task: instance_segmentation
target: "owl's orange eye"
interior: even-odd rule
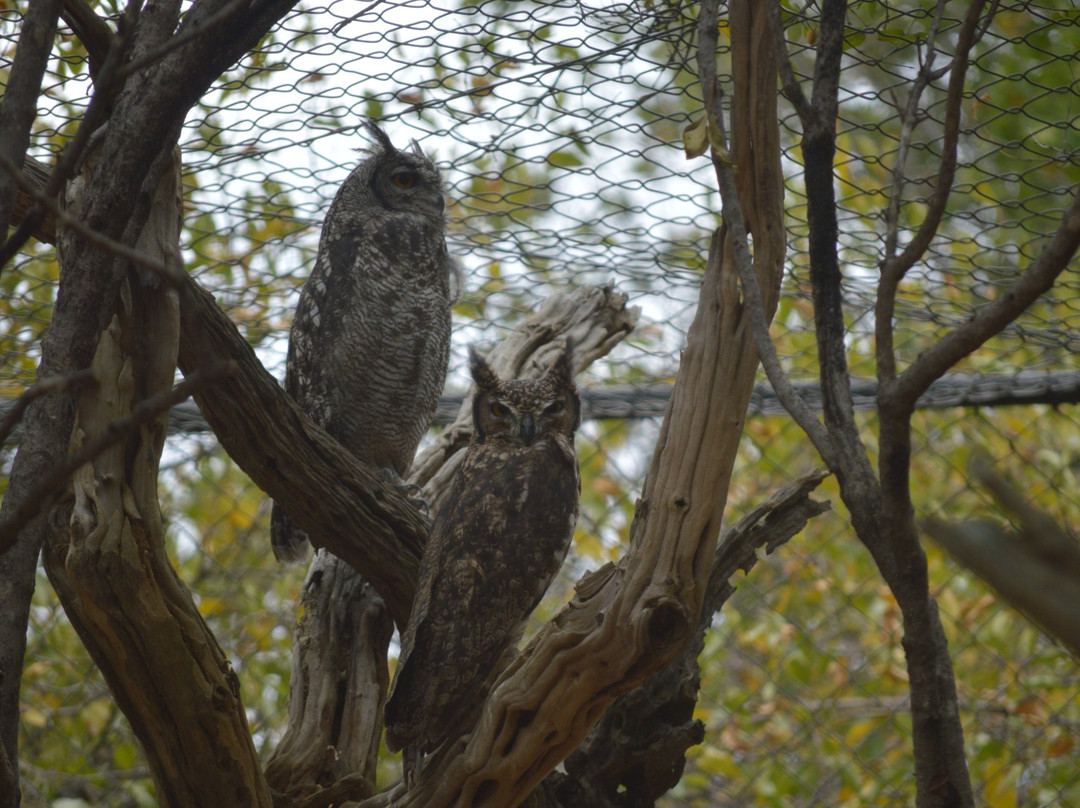
[[[490,410],[491,414],[497,417],[505,417],[510,413],[509,408],[497,401],[493,401],[490,406]]]
[[[411,189],[416,185],[418,177],[416,173],[412,171],[407,170],[400,171],[392,175],[391,180],[393,184],[399,188],[406,189]]]

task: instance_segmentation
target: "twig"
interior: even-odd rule
[[[39,0],[26,10],[15,55],[6,78],[2,104],[0,108],[0,154],[16,164],[22,164],[30,141],[30,132],[37,113],[37,104],[43,76],[47,65],[55,35],[60,8],[58,0]],[[0,177],[0,240],[6,248],[7,226],[15,206],[15,189],[9,181]]]
[[[969,468],[971,475],[987,487],[998,501],[1019,523],[1019,533],[1007,532],[998,525],[987,521],[967,521],[956,526],[937,520],[926,520],[923,525],[929,535],[961,563],[972,570],[1015,605],[1068,646],[1072,653],[1080,657],[1080,545],[1043,512],[1031,506],[1009,481],[991,470],[984,461],[975,458]]]
[[[131,75],[156,62],[169,53],[182,47],[206,32],[207,28],[223,22],[248,5],[247,0],[234,0],[205,19],[181,28],[178,32],[159,47],[123,66],[117,73],[117,77],[121,82]]]
[[[336,36],[342,29],[348,24],[361,18],[376,7],[381,4],[382,0],[374,0],[360,11],[350,17],[345,19],[334,25],[330,32]]]
[[[170,267],[161,261],[111,238],[91,228],[79,219],[69,214],[41,189],[20,171],[4,156],[0,154],[0,169],[16,177],[20,189],[34,198],[38,205],[54,215],[58,223],[62,223],[78,233],[88,241],[136,265],[151,271],[161,277],[174,288],[187,281],[186,275],[177,267]]]
[[[954,329],[923,352],[897,377],[895,385],[890,389],[883,387],[879,393],[880,399],[894,398],[897,408],[913,407],[915,402],[933,382],[942,376],[954,365],[977,349],[1012,322],[1040,296],[1050,289],[1059,275],[1068,267],[1080,244],[1080,187],[1077,195],[1063,215],[1061,224],[1036,260],[1031,263],[1021,276],[993,300],[978,308],[970,320]]]
[[[899,283],[914,264],[922,258],[940,226],[952,188],[956,169],[961,105],[963,99],[969,54],[977,38],[976,30],[986,0],[972,0],[956,44],[955,53],[948,67],[951,71],[947,97],[941,162],[925,219],[914,236],[900,255],[896,255],[899,236],[899,215],[905,181],[906,160],[914,130],[918,123],[917,110],[922,94],[938,74],[932,68],[935,52],[934,48],[945,0],[939,0],[928,38],[928,50],[908,98],[907,106],[901,113],[902,129],[893,177],[887,216],[887,231],[877,300],[875,306],[876,358],[879,380],[890,381],[896,376],[896,360],[893,345],[893,321],[896,293]]]
[[[0,527],[0,557],[14,544],[21,530],[38,512],[41,507],[79,468],[124,439],[168,408],[234,372],[234,364],[229,361],[199,370],[169,390],[157,394],[141,402],[132,409],[130,414],[107,425],[103,433],[54,468],[27,496],[16,511]]]
[[[780,0],[767,0],[769,18],[773,34],[783,94],[793,106],[804,127],[807,125],[810,111],[807,99],[795,75],[792,63],[787,49],[781,12]]]
[[[946,0],[938,0],[930,30],[927,36],[927,52],[919,57],[920,69],[909,91],[907,102],[902,108],[896,103],[902,126],[892,174],[892,180],[886,217],[885,258],[883,263],[892,267],[891,260],[895,257],[899,236],[899,216],[903,189],[906,183],[906,162],[914,131],[921,119],[919,109],[922,96],[933,79],[933,64],[937,55],[936,40]],[[955,136],[952,149],[955,155]],[[954,56],[953,65],[958,60]]]
[[[38,382],[23,392],[13,403],[0,424],[0,444],[4,443],[12,431],[21,419],[28,405],[37,398],[47,394],[74,389],[81,389],[94,381],[95,377],[93,371],[88,368],[66,375],[53,377]]]
[[[717,89],[715,61],[717,48],[719,4],[717,0],[703,0],[700,6],[698,25],[697,69],[707,116],[712,112],[720,99]]]

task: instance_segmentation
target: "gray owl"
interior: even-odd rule
[[[452,291],[458,271],[445,246],[444,200],[440,174],[414,141],[411,152],[398,151],[380,128],[367,124],[377,147],[345,180],[329,208],[322,231],[315,267],[303,288],[291,330],[284,387],[301,407],[357,458],[403,477],[434,413],[445,379],[450,347]],[[278,560],[298,561],[306,554],[307,537],[275,503],[271,526],[272,547]]]
[[[577,518],[580,487],[573,435],[580,422],[580,399],[572,378],[572,348],[568,345],[541,379],[501,381],[482,357],[470,350],[471,371],[477,390],[473,405],[474,435],[445,502],[437,514],[422,558],[412,614],[401,640],[401,651],[385,711],[388,748],[405,748],[406,777],[413,779],[422,756],[437,747],[458,724],[468,721],[518,638],[525,622],[557,574],[568,551]]]

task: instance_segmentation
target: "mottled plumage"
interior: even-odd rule
[[[423,755],[438,746],[459,722],[470,720],[481,696],[500,667],[499,661],[519,637],[523,625],[555,577],[568,551],[577,517],[580,485],[573,437],[580,420],[580,400],[573,381],[571,349],[569,345],[540,380],[501,381],[481,357],[471,351],[471,371],[478,390],[473,404],[474,436],[444,505],[435,518],[431,537],[423,555],[412,613],[401,642],[401,652],[385,713],[388,745],[393,751],[404,746],[408,776]]]
[[[291,331],[284,388],[316,422],[361,460],[403,476],[434,413],[445,380],[450,344],[450,314],[456,266],[446,251],[443,189],[438,171],[414,142],[411,152],[398,151],[379,128],[368,125],[377,147],[345,180],[329,208],[322,231],[315,267],[303,288]],[[272,518],[272,545],[278,560],[301,560],[306,553],[307,538],[275,503]]]

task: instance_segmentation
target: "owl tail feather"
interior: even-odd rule
[[[271,521],[271,546],[276,559],[280,562],[287,563],[298,563],[307,559],[309,541],[305,532],[299,529],[290,519],[278,503],[274,502],[272,506]]]

